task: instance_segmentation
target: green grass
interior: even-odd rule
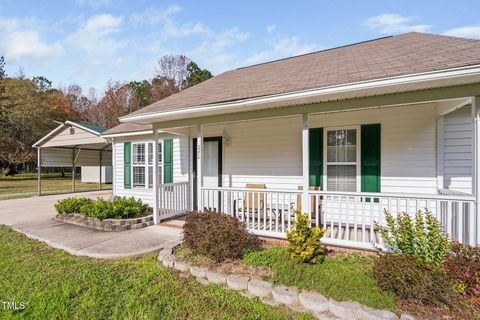
[[[373,257],[362,256],[358,255],[339,255],[335,257],[327,257],[322,264],[308,265],[310,264],[295,264],[289,257],[285,247],[272,247],[261,251],[250,252],[246,254],[243,260],[245,264],[255,266],[262,266],[270,269],[273,273],[273,283],[297,287],[310,290],[314,290],[336,300],[341,301],[348,300],[357,301],[371,307],[384,309],[395,310],[395,306],[394,299],[392,295],[380,292],[372,275]]]
[[[35,173],[25,173],[23,174],[17,174],[13,176],[0,176],[0,200],[32,196],[37,194],[37,177]],[[72,178],[70,173],[66,173],[62,178],[60,173],[50,173],[42,175],[42,193],[47,194],[66,193],[71,192],[72,184]],[[80,181],[79,174],[76,177],[76,191],[91,191],[98,190],[98,183],[84,183]],[[112,184],[104,184],[101,186],[105,189],[110,189]]]
[[[127,259],[114,261],[75,257],[34,240],[30,240],[6,227],[0,227],[0,301],[28,302],[24,310],[14,312],[2,309],[4,304],[0,304],[0,319],[179,319],[312,319],[307,315],[299,314],[284,308],[267,306],[255,299],[250,299],[216,285],[203,286],[191,278],[183,278],[156,264],[156,255],[133,259]]]

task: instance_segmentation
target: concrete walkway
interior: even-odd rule
[[[110,197],[111,191],[84,192],[77,194],[68,194],[26,198],[0,201],[0,223],[9,226],[31,238],[42,241],[53,247],[62,249],[74,255],[101,258],[122,258],[142,255],[152,252],[156,252],[165,247],[174,245],[180,241],[181,235],[181,229],[162,226],[152,226],[140,229],[118,232],[110,232],[95,230],[84,227],[66,224],[53,220],[56,214],[54,204],[57,200],[73,196],[80,197]]]

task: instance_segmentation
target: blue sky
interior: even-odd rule
[[[474,1],[316,1],[216,1],[74,0],[54,1],[0,0],[0,55],[5,55],[8,74],[15,75],[21,66],[27,76],[43,75],[53,81],[55,87],[78,83],[87,91],[92,86],[101,92],[110,79],[124,81],[147,79],[152,77],[158,59],[165,54],[185,54],[195,61],[215,74],[238,67],[375,38],[412,31],[417,31],[468,37],[480,39],[480,1]]]

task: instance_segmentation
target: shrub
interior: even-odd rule
[[[373,270],[374,276],[380,289],[393,293],[399,298],[408,302],[416,300],[427,305],[449,305],[456,295],[452,278],[448,275],[442,267],[435,266],[422,261],[411,255],[399,254],[386,254],[377,258],[374,264]]]
[[[93,200],[85,197],[79,198],[72,197],[57,201],[54,206],[57,212],[61,214],[69,214],[78,213],[80,212],[80,208],[85,205],[93,202]]]
[[[146,214],[150,211],[148,204],[143,204],[141,200],[137,200],[133,197],[128,198],[126,197],[116,197],[112,200],[108,200],[99,198],[95,201],[87,198],[69,198],[59,201],[54,205],[58,213],[79,213],[85,216],[90,217],[97,218],[102,220],[107,218],[120,219],[130,218]]]
[[[324,233],[324,231],[318,227],[310,228],[309,214],[302,214],[300,210],[295,211],[296,217],[296,221],[293,222],[293,227],[291,231],[287,232],[287,240],[290,242],[287,248],[290,256],[295,262],[302,263],[312,263],[324,261],[324,250],[320,246],[320,240]]]
[[[443,263],[445,258],[449,252],[450,248],[448,237],[443,231],[439,222],[427,209],[426,212],[418,211],[414,219],[405,213],[399,215],[395,218],[385,209],[385,218],[388,228],[384,228],[375,223],[390,251],[397,253],[412,255],[425,262],[439,266]]]
[[[480,246],[474,247],[457,243],[453,243],[451,247],[451,251],[445,262],[445,268],[452,276],[455,280],[456,284],[455,289],[465,297],[468,298],[480,299]]]
[[[215,261],[220,262],[229,259],[238,259],[242,258],[245,251],[257,249],[260,244],[259,239],[255,236],[248,233],[243,222],[234,217],[222,213],[208,212],[194,213],[187,216],[186,221],[183,227],[183,243],[195,253],[205,255]]]

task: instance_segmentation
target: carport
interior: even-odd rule
[[[75,172],[77,167],[86,166],[99,166],[99,190],[102,190],[102,167],[108,166],[112,166],[112,148],[109,140],[101,137],[101,133],[108,129],[102,127],[70,121],[65,121],[33,145],[37,150],[38,168],[37,172],[38,180],[38,195],[42,195],[41,182],[42,167],[72,167],[72,192],[75,192]]]

